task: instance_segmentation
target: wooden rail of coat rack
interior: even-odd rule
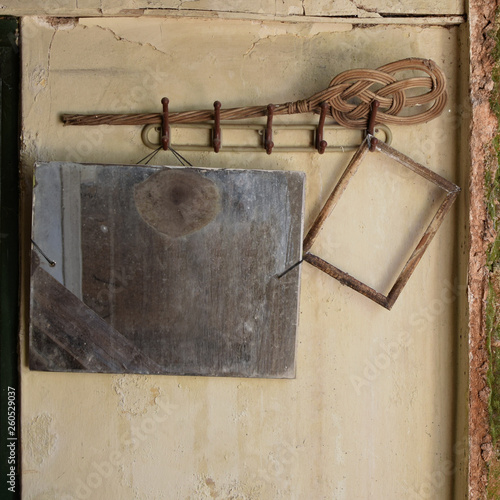
[[[187,150],[196,151],[213,149],[216,153],[223,151],[255,151],[256,147],[222,147],[222,126],[238,129],[256,130],[263,135],[262,147],[269,155],[274,151],[301,152],[315,150],[320,154],[330,151],[357,150],[304,239],[302,259],[280,275],[278,279],[305,260],[322,271],[389,310],[393,306],[447,214],[460,191],[459,187],[391,147],[392,133],[387,124],[410,125],[426,122],[440,115],[447,102],[446,81],[443,71],[430,59],[409,58],[382,66],[375,70],[359,69],[345,71],[332,80],[328,88],[306,99],[277,105],[258,106],[223,109],[219,101],[215,101],[213,110],[192,111],[169,113],[169,98],[162,98],[163,113],[135,114],[114,114],[94,115],[68,114],[61,116],[65,125],[144,125],[142,136],[144,144],[153,149],[171,150],[171,125],[186,126],[212,129],[211,146],[183,145],[177,147]],[[413,252],[387,295],[372,288],[310,252],[313,244],[359,166],[368,152],[380,153],[431,182],[445,192],[444,199]],[[313,144],[307,147],[275,148],[272,131],[279,129],[273,122],[275,116],[301,113],[319,113],[318,125],[280,125],[286,129],[310,130],[314,132]],[[342,128],[365,130],[364,138],[359,146],[328,146],[324,136],[325,129]],[[230,125],[226,121],[262,117],[267,117],[266,124]],[[160,132],[160,143],[156,144],[150,141],[149,134],[154,127]],[[375,135],[376,127],[385,133],[385,141],[380,141]],[[327,115],[335,120],[335,125],[325,125]],[[398,80],[395,75],[401,72],[405,73],[405,78]],[[417,88],[423,88],[425,93],[414,95]],[[408,109],[419,112],[411,114],[401,113]],[[422,72],[427,76],[412,76],[416,72]]]

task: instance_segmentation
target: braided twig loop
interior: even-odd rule
[[[326,89],[315,94],[307,99],[276,105],[274,115],[281,115],[314,112],[319,112],[321,102],[326,102],[329,106],[329,113],[337,123],[347,128],[362,129],[366,127],[371,103],[375,98],[380,102],[377,123],[404,125],[413,125],[426,122],[440,115],[446,104],[447,98],[445,74],[431,59],[409,58],[385,65],[375,69],[356,69],[345,71],[334,78]],[[94,115],[63,115],[62,120],[67,125],[141,125],[161,123],[161,113],[128,115],[118,114]],[[266,116],[268,105],[225,109],[220,110],[220,120],[234,120]],[[169,123],[193,123],[213,120],[213,110],[170,113]],[[416,89],[423,89],[420,93]]]
[[[331,104],[332,115],[339,124],[349,128],[363,128],[366,124],[371,102],[376,98],[380,103],[380,108],[377,117],[379,123],[412,125],[428,121],[437,116],[443,111],[447,99],[445,75],[433,61],[413,58],[400,61],[383,66],[375,70],[352,70],[344,72],[332,80],[329,87],[333,92]],[[397,73],[414,70],[424,72],[427,76],[414,77],[398,80],[396,78]],[[403,109],[423,106],[432,103],[429,107],[418,113],[404,116],[398,116]],[[423,88],[424,92],[417,95],[406,95],[407,90]],[[378,90],[369,90],[375,84],[379,84]],[[357,104],[352,103],[353,97],[361,101]]]

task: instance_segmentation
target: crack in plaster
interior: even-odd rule
[[[383,17],[378,13],[377,8],[370,8],[363,5],[359,2],[355,0],[349,0],[349,1],[357,10],[359,12],[367,14],[371,14],[367,17]]]
[[[295,32],[289,32],[286,28],[280,29],[275,29],[273,33],[265,23],[261,23],[261,27],[260,31],[256,36],[250,47],[243,55],[243,57],[248,57],[256,48],[262,42],[284,36],[307,39],[309,41],[323,33],[332,33],[332,26],[312,24],[306,29]],[[341,31],[345,32],[352,30],[352,25],[345,24],[341,26],[336,24],[335,29],[336,32]]]
[[[282,36],[286,36],[301,37],[301,35],[296,33],[291,33],[287,31],[281,33],[277,32],[273,33],[270,33],[266,35],[262,34],[262,31],[265,30],[266,25],[263,23],[261,23],[261,33],[257,34],[257,37],[250,47],[243,55],[243,57],[248,57],[256,48],[259,44],[265,41]]]
[[[49,85],[50,78],[51,56],[52,48],[55,38],[56,35],[58,31],[58,27],[55,27],[54,33],[53,34],[48,48],[47,63],[47,87],[49,91],[49,116],[53,115],[52,114],[51,109],[52,111],[52,97],[50,83]]]
[[[51,54],[54,41],[56,34],[58,30],[56,27],[55,29],[48,47],[47,62],[47,85],[50,77],[50,73],[51,59],[52,54]]]
[[[95,27],[112,34],[116,40],[120,41],[124,41],[142,47],[149,47],[155,51],[159,52],[163,55],[169,55],[168,53],[160,49],[151,43],[147,42],[143,43],[138,41],[128,39],[124,37],[119,35],[112,29],[108,27],[97,24],[91,26]]]
[[[47,51],[47,59],[46,66],[37,66],[31,75],[30,82],[33,89],[33,103],[37,102],[39,96],[43,90],[49,89],[49,96],[51,96],[49,82],[50,78],[51,54],[55,36],[58,30],[58,26],[50,24],[50,20],[44,20],[41,24],[54,30],[49,43]]]
[[[256,46],[263,40],[260,38],[259,39],[252,43],[252,44],[248,50],[243,54],[243,57],[249,57],[251,53],[255,50]]]
[[[30,82],[33,88],[33,102],[36,102],[41,92],[48,89],[49,93],[49,113],[51,112],[52,98],[51,89],[49,84],[50,78],[51,64],[52,50],[56,35],[58,31],[71,30],[75,28],[78,24],[78,19],[74,18],[40,17],[36,17],[35,22],[42,27],[47,28],[53,31],[47,50],[47,62],[45,68],[38,66],[30,78]]]
[[[280,34],[276,33],[274,34],[270,34],[265,36],[259,35],[258,34],[258,39],[257,39],[253,42],[251,46],[243,55],[243,57],[248,57],[256,48],[259,45],[263,42],[276,38],[280,36],[289,36],[300,37],[300,35],[296,34],[288,33],[284,33]]]

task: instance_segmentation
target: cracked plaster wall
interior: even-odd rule
[[[391,313],[309,266],[303,267],[297,358],[297,379],[287,381],[222,378],[43,373],[22,368],[22,437],[30,443],[23,456],[23,486],[25,499],[152,499],[193,498],[278,499],[431,498],[442,499],[465,498],[463,434],[454,428],[459,378],[457,360],[467,343],[456,311],[465,293],[464,199],[445,222]],[[345,23],[312,23],[296,24],[231,20],[88,18],[61,22],[40,18],[23,19],[22,154],[26,221],[28,225],[32,162],[56,160],[108,163],[135,163],[146,154],[138,127],[62,127],[60,113],[139,112],[159,110],[161,97],[168,94],[171,110],[206,108],[219,98],[225,107],[297,100],[324,88],[337,73],[353,67],[374,67],[409,56],[433,58],[445,71],[449,82],[450,101],[443,116],[426,125],[393,128],[395,147],[465,188],[467,175],[460,162],[458,141],[468,111],[460,80],[462,28],[382,26],[357,28]],[[302,170],[307,173],[306,226],[310,224],[349,159],[349,154],[238,154],[189,153],[190,162],[198,166]],[[346,222],[362,213],[361,199],[368,199],[373,213],[386,210],[388,198],[401,191],[416,208],[418,191],[408,176],[384,177],[383,183],[368,175],[361,178],[361,193],[344,215],[344,242],[328,241],[338,256],[349,255],[344,246],[364,231]],[[402,234],[385,219],[379,221],[384,241],[399,241]],[[358,243],[368,257],[374,248],[367,241]],[[166,152],[156,158],[159,164],[173,162]],[[388,192],[386,199],[376,199],[376,192]],[[385,267],[378,261],[374,268],[383,274]]]
[[[438,2],[431,0],[305,0],[258,0],[250,2],[243,0],[234,0],[230,2],[223,0],[72,0],[3,0],[0,5],[2,14],[13,15],[58,15],[73,16],[96,15],[124,15],[142,12],[153,13],[163,11],[193,12],[202,11],[215,15],[219,13],[252,14],[270,16],[337,16],[380,17],[380,15],[461,15],[465,13],[465,0],[445,0]]]

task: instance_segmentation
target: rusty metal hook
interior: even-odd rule
[[[316,132],[316,142],[315,146],[319,154],[323,154],[325,151],[327,146],[327,142],[323,139],[324,133],[324,127],[327,110],[329,106],[327,102],[322,102],[320,106],[321,110],[320,115],[318,126]]]
[[[219,153],[221,146],[221,121],[220,117],[221,103],[220,101],[214,101],[214,119],[213,142],[213,148],[215,153]]]
[[[374,129],[376,124],[376,120],[378,109],[381,103],[377,100],[374,100],[371,105],[371,109],[368,122],[367,129],[367,138],[370,152],[374,152],[378,143],[378,139],[374,135]]]
[[[267,107],[267,123],[265,133],[265,137],[264,146],[266,150],[266,153],[270,155],[274,146],[273,137],[272,123],[274,114],[275,106],[270,103]]]
[[[162,134],[161,141],[163,150],[168,150],[170,145],[170,134],[169,117],[169,113],[168,108],[169,100],[166,96],[161,101],[163,106],[162,123]]]

